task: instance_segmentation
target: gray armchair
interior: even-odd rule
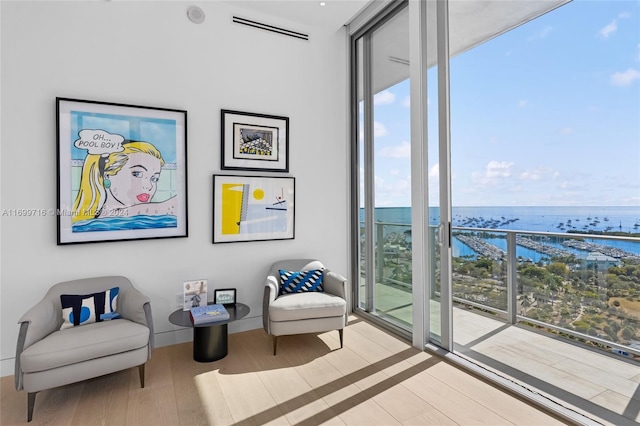
[[[153,348],[154,336],[150,299],[135,289],[127,278],[118,276],[109,276],[75,280],[59,283],[50,288],[42,300],[25,313],[19,321],[20,326],[15,361],[15,390],[25,390],[28,394],[28,421],[32,420],[36,392],[104,375],[132,367],[139,367],[140,383],[144,388],[144,368]],[[104,291],[119,286],[116,311],[122,318],[72,327],[60,330],[63,321],[60,294],[86,295]]]
[[[348,320],[348,309],[347,302],[349,294],[348,283],[346,279],[340,275],[325,268],[321,261],[309,259],[291,259],[277,262],[272,265],[267,276],[264,290],[263,303],[263,326],[266,333],[273,336],[273,354],[276,355],[278,336],[322,332],[334,330],[339,330],[340,346],[343,347],[343,330]],[[323,276],[323,282],[324,292],[307,292],[279,295],[281,280],[279,270],[296,271],[307,271],[315,269],[324,269]]]

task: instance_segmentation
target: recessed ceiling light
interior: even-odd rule
[[[320,2],[320,6],[325,6],[326,4],[326,2],[322,1],[324,2]]]
[[[192,6],[188,8],[187,13],[188,18],[194,23],[199,24],[203,23],[205,19],[205,14],[203,10],[199,7],[195,6]]]

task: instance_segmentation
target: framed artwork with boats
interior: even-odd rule
[[[222,109],[221,114],[221,169],[226,170],[255,170],[277,172],[288,172],[289,167],[288,154],[289,145],[288,141],[289,123],[288,117],[227,110]]]
[[[213,243],[239,242],[295,239],[295,177],[276,177],[213,175]]]

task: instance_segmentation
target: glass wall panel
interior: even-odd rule
[[[427,2],[427,10],[426,25],[429,30],[427,34],[427,54],[428,68],[426,77],[427,83],[427,132],[428,196],[427,200],[429,209],[429,245],[431,249],[428,255],[430,264],[428,269],[429,279],[429,337],[432,342],[442,344],[442,330],[443,324],[447,319],[442,317],[446,312],[443,308],[441,294],[441,282],[442,278],[441,269],[443,255],[446,256],[446,251],[443,247],[445,227],[441,225],[441,219],[440,157],[441,151],[439,143],[439,102],[437,40],[437,25],[436,2]]]
[[[455,294],[458,305],[528,324],[542,323],[563,333],[588,335],[603,341],[632,345],[640,338],[640,325],[633,313],[640,310],[640,284],[633,278],[640,255],[640,198],[640,120],[640,74],[636,71],[638,60],[637,3],[573,1],[524,24],[508,28],[497,37],[490,37],[470,49],[456,52],[451,61],[451,110]],[[507,2],[480,10],[470,9],[456,14],[461,22],[465,16],[487,21],[495,14],[494,7],[510,8]],[[468,332],[459,323],[454,330],[459,344]],[[459,21],[451,20],[451,34],[465,32]]]
[[[367,293],[366,280],[366,270],[365,266],[367,246],[366,248],[365,215],[365,177],[364,172],[366,163],[365,158],[364,129],[364,65],[363,60],[364,52],[363,48],[364,42],[363,38],[359,38],[356,42],[355,46],[356,62],[356,74],[357,118],[357,139],[358,151],[357,164],[358,188],[357,186],[359,219],[357,253],[358,262],[359,266],[357,295],[359,308],[365,309]]]
[[[358,104],[359,147],[360,233],[360,272],[362,279],[358,298],[360,307],[407,329],[411,326],[412,307],[411,290],[411,201],[410,159],[411,152],[410,133],[409,78],[408,10],[406,6],[376,26],[356,41],[359,80],[357,84],[360,94]],[[370,228],[366,225],[370,217],[372,222]],[[369,104],[372,111],[366,111]],[[369,254],[367,247],[373,248]]]

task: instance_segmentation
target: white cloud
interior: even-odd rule
[[[621,12],[618,16],[618,18],[622,19],[626,19],[631,17],[631,13],[624,11],[626,12]]]
[[[400,145],[385,147],[381,149],[379,154],[383,157],[392,158],[410,158],[411,152],[411,146],[409,142],[403,141]]]
[[[404,178],[385,180],[379,176],[375,175],[375,188],[376,205],[381,206],[397,206],[408,205],[409,203],[411,191],[411,180],[409,175]]]
[[[566,128],[561,128],[559,132],[561,133],[559,134],[566,135],[573,134],[575,133],[575,129],[571,127],[564,127]]]
[[[556,181],[561,177],[561,173],[557,170],[542,166],[540,167],[528,169],[518,174],[519,179],[523,181],[528,181],[524,185],[525,188],[530,187],[531,182],[542,182],[542,185],[547,185],[551,183],[551,181]],[[558,184],[560,188],[568,182],[562,182]]]
[[[375,121],[374,122],[374,138],[387,136],[389,133],[385,125],[379,122]],[[364,140],[364,131],[360,125],[359,136],[359,140],[362,141]]]
[[[435,179],[439,178],[439,163],[437,163],[430,168],[428,177],[431,179]]]
[[[486,166],[484,172],[473,172],[471,176],[472,180],[479,186],[494,186],[506,181],[510,181],[514,183],[511,177],[514,164],[513,162],[500,162],[492,159]]]
[[[392,104],[395,100],[395,94],[386,90],[380,92],[375,95],[374,96],[374,104],[375,106]]]
[[[617,23],[615,19],[613,21],[601,29],[599,30],[598,34],[604,38],[608,38],[610,34],[615,33],[617,30]]]
[[[379,123],[381,122],[374,121],[374,137],[381,137],[385,136],[389,134],[388,131],[384,125],[385,124]]]
[[[511,170],[514,164],[513,162],[500,162],[493,160],[488,163],[486,167],[485,176],[489,178],[503,177],[507,177],[511,176]]]
[[[406,107],[410,107],[410,96],[406,96],[403,100],[402,102],[402,106]]]
[[[553,27],[546,27],[537,33],[532,35],[527,38],[528,41],[533,41],[543,39],[547,37],[553,30]]]
[[[551,27],[546,27],[540,32],[539,37],[542,38],[546,38],[553,30],[553,28]]]
[[[439,163],[437,163],[431,167],[428,174],[429,194],[430,199],[437,203],[438,198],[440,181],[439,170]]]
[[[390,169],[389,171],[389,175],[394,176],[396,176],[400,174],[400,170],[396,169]]]
[[[621,86],[619,87],[628,86],[635,80],[640,79],[640,72],[635,69],[630,68],[623,72],[618,72],[614,73],[611,77],[611,84],[615,86]]]
[[[637,206],[640,202],[640,197],[624,197],[620,198],[620,201],[615,204],[622,205]]]
[[[521,173],[519,177],[524,180],[531,181],[535,181],[542,180],[544,177],[544,171],[540,169],[530,169],[532,170],[527,170]]]
[[[401,179],[396,182],[392,185],[392,191],[397,193],[410,194],[411,188],[411,182],[410,177],[405,178],[407,179]]]
[[[528,102],[529,101],[524,100],[520,100],[518,103],[518,108],[523,108],[527,106]]]
[[[582,189],[582,186],[574,182],[568,181],[563,181],[558,185],[558,189],[559,188],[566,191],[574,191]]]

